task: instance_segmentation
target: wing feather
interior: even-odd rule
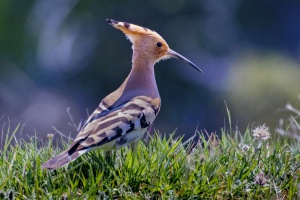
[[[126,103],[119,106],[115,108],[111,109],[102,110],[103,106],[98,107],[95,111],[89,118],[84,126],[69,149],[69,152],[73,152],[86,149],[95,147],[100,148],[118,148],[118,143],[124,143],[133,141],[137,138],[141,138],[140,134],[143,135],[149,125],[152,124],[159,110],[160,106],[160,98],[154,99],[149,97],[139,96]]]

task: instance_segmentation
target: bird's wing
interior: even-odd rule
[[[100,118],[107,115],[113,111],[118,109],[122,107],[123,107],[126,102],[122,104],[117,106],[114,108],[110,105],[108,105],[105,101],[105,99],[103,99],[100,103],[96,110],[90,115],[82,127],[83,130],[88,124],[89,124],[93,121],[98,118]]]
[[[116,148],[117,142],[127,143],[139,137],[143,133],[142,129],[143,130],[153,123],[154,120],[159,111],[160,107],[160,98],[152,98],[144,96],[138,96],[129,101],[128,102],[110,110],[104,110],[101,112],[96,111],[91,115],[82,129],[73,142],[68,151],[69,155],[70,155],[77,151],[88,149],[93,147],[104,148],[107,143],[111,144],[105,147],[108,148]],[[130,133],[136,134],[136,136],[131,134]]]

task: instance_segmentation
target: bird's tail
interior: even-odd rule
[[[43,164],[42,163],[42,168],[45,169],[53,170],[61,167],[73,160],[77,158],[81,155],[83,155],[78,152],[74,152],[74,153],[70,155],[68,152],[69,151],[65,151],[61,153],[53,158],[52,158]]]

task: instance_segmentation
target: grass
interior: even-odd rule
[[[81,157],[67,166],[55,171],[46,171],[41,169],[41,164],[63,150],[53,146],[51,139],[42,142],[33,137],[28,141],[16,141],[15,134],[22,129],[18,125],[13,131],[7,123],[2,129],[2,136],[4,144],[0,152],[0,199],[127,199],[299,199],[300,152],[299,143],[281,136],[271,134],[271,139],[260,142],[253,137],[250,128],[242,134],[237,131],[229,131],[223,130],[220,137],[213,135],[209,138],[205,138],[206,133],[198,133],[199,139],[195,142],[189,141],[183,142],[181,138],[167,137],[157,131],[155,135],[151,137],[148,143],[140,142],[134,149],[126,148],[112,152],[111,159],[105,159],[103,151],[93,151]]]

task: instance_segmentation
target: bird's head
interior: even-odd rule
[[[199,71],[202,72],[196,65],[183,56],[169,48],[169,47],[165,40],[156,32],[146,28],[140,26],[125,22],[121,22],[111,19],[107,19],[107,22],[114,27],[122,31],[132,43],[133,50],[138,52],[141,56],[145,56],[149,59],[153,60],[155,63],[163,59],[167,59],[172,57],[183,61],[190,65]]]

